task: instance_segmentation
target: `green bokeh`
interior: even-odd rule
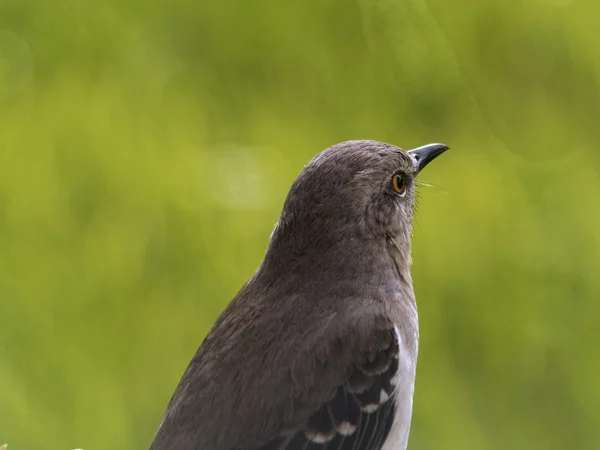
[[[437,187],[422,188],[414,235],[414,278],[420,310],[422,336],[410,450],[600,449],[600,98],[600,42],[597,31],[600,3],[570,0],[383,0],[225,1],[9,0],[0,2],[0,438],[13,450],[52,449],[144,449],[150,443],[167,401],[190,358],[217,315],[259,264],[289,185],[306,162],[324,147],[348,139],[367,138],[391,142],[406,148],[430,142],[444,142],[453,148],[422,175]]]

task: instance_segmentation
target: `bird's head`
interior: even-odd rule
[[[442,144],[430,144],[406,152],[395,146],[371,140],[358,140],[344,142],[330,147],[319,154],[309,162],[294,182],[286,199],[279,223],[272,239],[284,239],[296,251],[309,253],[311,248],[348,239],[371,239],[385,238],[406,242],[410,241],[415,195],[415,177],[429,162],[449,148]]]

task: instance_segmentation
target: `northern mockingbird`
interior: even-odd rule
[[[411,419],[418,344],[418,318],[411,276],[411,235],[416,175],[432,160],[449,148],[442,144],[431,144],[406,152],[397,147],[380,142],[364,140],[343,142],[324,150],[305,167],[291,187],[261,265],[219,317],[192,360],[171,399],[150,450],[406,450]]]

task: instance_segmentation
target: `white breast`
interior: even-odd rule
[[[399,365],[396,376],[394,377],[395,385],[394,397],[396,409],[393,424],[381,450],[406,450],[407,446],[412,414],[414,387],[416,370],[417,348],[408,348],[405,343],[397,326],[395,329],[398,342],[399,354],[398,353]]]

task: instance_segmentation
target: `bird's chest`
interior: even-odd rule
[[[402,332],[396,326],[396,334],[398,341],[398,370],[395,376],[395,388],[393,396],[394,406],[394,416],[391,428],[386,440],[380,450],[405,450],[407,446],[412,416],[414,388],[418,347],[418,333],[415,329],[413,336],[408,336]]]

